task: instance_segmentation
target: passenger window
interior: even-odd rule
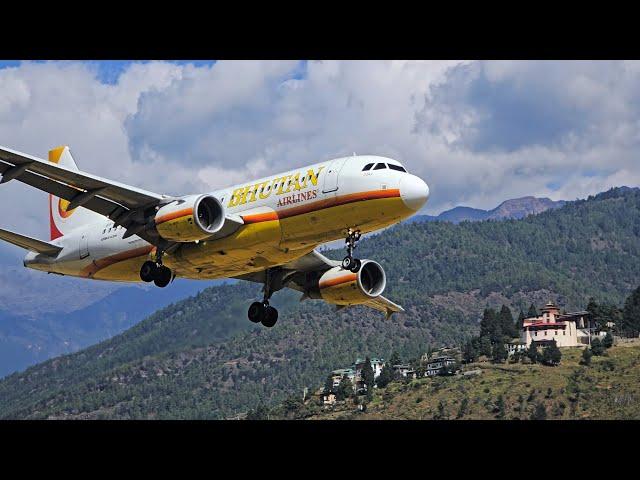
[[[374,168],[374,170],[386,169],[386,164],[384,163],[378,163]]]
[[[404,172],[406,173],[406,171],[403,166],[392,164],[388,164],[388,166],[389,168],[397,171]]]
[[[363,171],[367,171],[371,169],[374,164],[372,163],[370,163],[366,165],[362,170]]]

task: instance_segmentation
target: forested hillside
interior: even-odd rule
[[[278,324],[271,330],[249,324],[245,314],[248,304],[259,296],[259,286],[243,283],[209,288],[197,296],[165,308],[119,336],[82,351],[51,360],[0,381],[0,418],[221,418],[264,404],[274,404],[293,393],[321,385],[328,371],[351,363],[357,356],[389,356],[394,349],[407,359],[420,354],[429,347],[460,342],[477,331],[479,317],[485,306],[507,304],[516,309],[553,299],[566,309],[585,308],[589,297],[619,304],[640,282],[640,191],[628,189],[617,189],[521,220],[451,223],[440,222],[403,224],[360,242],[356,253],[362,258],[377,259],[388,272],[387,296],[404,305],[408,313],[386,320],[377,312],[355,307],[334,313],[330,306],[311,301],[298,303],[298,292],[279,292],[273,299],[282,312]],[[339,259],[344,253],[338,250],[331,255]]]

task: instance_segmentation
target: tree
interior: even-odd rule
[[[402,362],[402,360],[399,354],[395,351],[392,354],[389,362],[391,366],[401,364]]]
[[[330,393],[333,389],[333,379],[332,375],[328,375],[328,376],[325,381],[324,388],[324,392],[325,394]]]
[[[498,315],[499,323],[503,335],[510,337],[509,340],[514,337],[518,335],[519,331],[516,328],[512,314],[511,310],[505,305],[503,305]]]
[[[483,356],[491,357],[492,353],[492,348],[490,339],[487,337],[480,337],[478,351],[480,355],[485,355]]]
[[[544,404],[542,403],[538,403],[532,415],[531,416],[531,420],[546,420],[547,416],[546,408]]]
[[[390,382],[394,380],[394,374],[391,362],[390,361],[385,363],[381,371],[380,375],[376,378],[376,383],[379,388],[383,388],[387,386]]]
[[[516,325],[516,329],[518,333],[522,330],[523,326],[524,320],[526,317],[522,309],[520,309]]]
[[[506,414],[506,411],[504,399],[502,395],[500,395],[497,400],[496,409],[497,409],[497,413],[496,418],[499,419],[504,419]]]
[[[528,349],[527,348],[526,356],[530,359],[533,364],[537,363],[539,359],[539,355],[537,347],[535,343],[536,342],[531,342],[531,343]]]
[[[527,313],[527,318],[537,317],[538,315],[538,313],[533,303],[532,303],[529,308],[528,312]]]
[[[482,319],[480,323],[480,338],[489,338],[491,343],[496,343],[502,336],[502,331],[496,312],[491,308],[485,308]]]
[[[602,342],[603,347],[606,349],[608,349],[612,347],[614,342],[613,337],[610,332],[607,332]]]
[[[362,367],[361,376],[363,381],[365,385],[367,398],[371,399],[373,395],[373,389],[375,381],[374,380],[374,373],[371,364],[370,358],[366,357],[364,366]]]
[[[349,398],[353,396],[353,384],[349,378],[345,374],[341,380],[335,392],[337,400],[344,400]]]
[[[628,336],[638,336],[640,333],[640,287],[637,287],[627,299],[624,306],[620,330]]]
[[[553,340],[550,345],[544,348],[542,356],[542,363],[549,366],[555,366],[559,364],[561,360],[562,355],[560,349],[559,349],[555,340]]]
[[[605,349],[601,342],[599,338],[595,337],[597,338],[592,339],[591,344],[591,350],[593,354],[594,355],[599,356],[603,354]]]
[[[505,361],[507,359],[508,353],[503,343],[499,342],[494,345],[493,349],[492,356],[493,361],[497,363],[501,363]]]
[[[264,406],[263,405],[259,405],[255,410],[251,410],[247,413],[246,418],[248,420],[264,420],[268,419],[269,410]]]
[[[589,348],[585,348],[582,353],[582,357],[580,362],[582,365],[589,366],[591,362],[591,359],[593,355],[590,349]]]
[[[470,340],[463,346],[463,359],[464,363],[471,363],[477,361],[478,353],[474,346],[474,341]]]

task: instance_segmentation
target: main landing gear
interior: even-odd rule
[[[167,267],[162,264],[162,251],[157,251],[157,262],[149,261],[144,262],[140,270],[140,278],[145,282],[153,282],[157,287],[164,288],[171,282],[173,275],[172,271]]]
[[[347,251],[347,255],[342,262],[342,266],[345,270],[349,270],[355,273],[360,269],[361,265],[361,261],[357,258],[353,258],[353,251],[356,247],[356,242],[361,238],[361,234],[359,230],[353,230],[348,228],[348,234],[345,240]]]
[[[278,310],[268,304],[272,293],[271,284],[271,272],[268,268],[265,272],[264,297],[262,302],[253,302],[250,306],[248,312],[248,317],[251,322],[256,323],[261,323],[266,327],[270,328],[274,326],[278,319]]]

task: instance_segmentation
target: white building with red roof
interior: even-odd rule
[[[540,316],[524,319],[521,334],[521,341],[528,346],[533,342],[542,346],[555,340],[558,347],[574,347],[584,345],[590,345],[591,338],[595,336],[603,337],[606,332],[597,332],[590,320],[590,315],[589,311],[583,311],[561,314],[559,309],[551,300],[542,308]]]

